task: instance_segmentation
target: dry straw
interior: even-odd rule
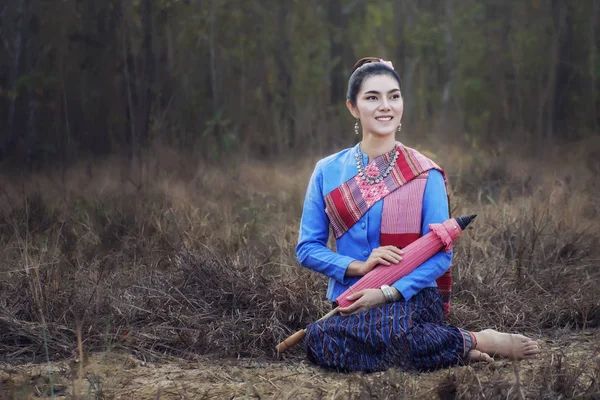
[[[123,349],[144,357],[183,356],[191,359],[200,354],[269,358],[275,356],[273,345],[330,310],[324,298],[326,280],[297,266],[294,250],[305,187],[314,162],[273,165],[247,161],[224,170],[221,166],[204,165],[172,153],[171,157],[143,159],[132,174],[130,165],[116,158],[93,166],[29,177],[26,181],[9,176],[0,176],[0,352],[3,361],[46,359],[45,344],[51,360],[77,354],[77,321],[80,321],[83,352]],[[513,161],[508,155],[477,159],[454,159],[450,150],[438,161],[448,169],[453,187],[453,215],[477,211],[477,222],[457,244],[454,259],[455,293],[450,322],[472,330],[490,327],[539,335],[552,331],[597,327],[600,320],[599,263],[600,228],[594,222],[600,214],[598,178],[577,162],[568,163],[559,175],[532,162],[527,169],[523,160]],[[290,356],[304,356],[301,347]]]

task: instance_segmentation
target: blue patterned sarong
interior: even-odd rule
[[[348,316],[337,315],[311,325],[307,329],[305,344],[307,355],[310,361],[327,368],[332,368],[342,371],[360,371],[369,372],[380,371],[395,367],[425,371],[466,363],[472,340],[469,332],[457,327],[446,325],[443,320],[442,298],[437,288],[425,288],[407,301],[401,300],[359,314]]]

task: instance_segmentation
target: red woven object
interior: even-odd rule
[[[428,226],[432,231],[403,248],[403,260],[399,263],[388,266],[379,265],[363,277],[339,296],[335,299],[340,306],[345,307],[351,305],[354,301],[347,300],[346,297],[361,290],[371,288],[379,288],[383,285],[390,285],[408,274],[428,259],[441,250],[450,251],[453,241],[461,235],[462,230],[459,224],[455,218],[451,218],[442,224],[432,224]]]

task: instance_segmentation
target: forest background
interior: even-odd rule
[[[26,398],[61,394],[76,397],[165,397],[388,398],[431,398],[434,391],[442,398],[564,398],[597,399],[600,394],[600,290],[600,225],[600,0],[102,0],[10,0],[0,4],[0,397]],[[535,362],[456,368],[445,374],[374,374],[367,377],[328,374],[306,363],[301,345],[283,357],[274,353],[275,344],[328,311],[324,278],[297,266],[295,247],[306,184],[318,158],[355,144],[354,122],[344,105],[347,80],[357,58],[374,55],[392,61],[401,78],[405,109],[399,140],[435,159],[449,174],[453,215],[479,213],[476,221],[455,247],[453,309],[448,322],[473,330],[491,327],[530,335],[542,343],[543,357]],[[42,369],[24,363],[46,361]]]
[[[526,142],[534,147],[552,140],[574,140],[599,133],[600,103],[599,6],[597,1],[529,0],[525,1],[475,0],[370,1],[364,0],[214,0],[196,1],[158,0],[57,1],[15,0],[0,5],[1,46],[0,51],[0,149],[2,157],[39,165],[66,163],[89,156],[128,151],[132,156],[156,141],[182,150],[216,158],[235,148],[250,151],[261,157],[310,151],[321,153],[347,145],[353,122],[344,107],[346,84],[354,62],[362,56],[373,55],[391,60],[402,77],[406,111],[404,119],[406,131],[442,133],[454,138],[468,134],[470,143]]]

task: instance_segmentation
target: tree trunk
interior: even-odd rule
[[[280,2],[277,17],[278,23],[279,47],[275,56],[275,60],[280,78],[279,83],[280,87],[290,93],[293,87],[293,77],[289,62],[291,46],[289,34],[287,30],[288,23],[287,21],[292,15],[290,8],[292,5],[290,0],[284,0]],[[289,94],[277,97],[281,100],[278,105],[280,108],[279,117],[279,123],[281,131],[277,133],[279,139],[274,153],[278,154],[286,147],[294,149],[296,140],[296,131],[294,113],[294,97]]]
[[[33,78],[28,88],[28,108],[26,144],[27,148],[26,153],[26,163],[30,164],[34,161],[39,145],[38,140],[36,116],[39,102],[37,91],[37,87],[40,83],[36,77],[37,61],[37,40],[36,42],[38,20],[36,15],[31,9],[34,7],[30,4],[28,12],[28,20],[31,21],[29,24],[32,30],[28,36],[27,44],[28,62],[28,66],[29,76]]]
[[[143,50],[144,54],[143,73],[143,82],[141,86],[143,92],[140,94],[140,121],[138,125],[139,135],[142,146],[147,144],[149,137],[149,131],[150,115],[154,98],[155,71],[154,69],[155,63],[153,49],[153,0],[144,0],[143,5],[142,19],[143,33]]]
[[[401,44],[398,48],[397,59],[400,66],[399,74],[402,81],[402,95],[404,99],[404,110],[403,121],[409,123],[416,121],[414,110],[416,109],[413,95],[414,81],[414,76],[415,70],[419,62],[419,56],[415,54],[404,37],[404,33],[413,29],[414,25],[415,7],[412,2],[398,0],[394,2],[394,13],[396,20],[401,21],[396,26],[396,35]]]
[[[123,72],[125,89],[127,97],[127,107],[126,115],[129,122],[129,126],[127,130],[129,131],[129,150],[130,150],[129,154],[132,165],[138,150],[138,145],[135,122],[134,109],[135,111],[131,86],[131,81],[129,72],[128,51],[128,34],[127,15],[126,4],[127,0],[122,0],[121,4],[122,14],[121,13],[122,20],[122,43],[123,65]]]
[[[558,50],[559,54],[556,66],[554,90],[549,118],[549,134],[559,133],[564,138],[569,138],[574,132],[570,132],[568,123],[569,115],[569,107],[570,87],[574,77],[574,69],[572,64],[574,43],[572,21],[569,11],[569,7],[568,3],[561,0],[556,11],[555,17],[558,25]]]
[[[524,118],[525,114],[524,107],[525,109],[524,82],[522,69],[518,60],[522,51],[522,50],[516,42],[515,40],[507,40],[511,62],[510,63],[514,77],[514,88],[512,89],[514,97],[514,101],[510,109],[513,121],[513,127],[517,134],[527,130],[525,124]],[[507,36],[512,35],[512,31],[517,31],[521,29],[522,23],[514,7],[511,7],[508,17],[510,22]]]
[[[217,120],[220,107],[220,102],[217,70],[216,37],[215,28],[217,8],[216,4],[217,0],[211,0],[210,6],[209,25],[209,52],[210,56],[209,65],[210,66],[209,70],[210,78],[213,112],[212,118],[214,123],[212,125],[214,137],[219,153],[221,149],[220,126]]]
[[[346,80],[342,71],[347,62],[352,62],[347,57],[345,53],[351,48],[346,41],[344,34],[347,29],[347,18],[343,11],[343,7],[339,0],[330,0],[328,3],[328,17],[330,24],[329,34],[330,38],[330,61],[336,61],[329,72],[330,92],[329,104],[335,104],[344,93],[346,86]]]
[[[550,58],[548,64],[547,80],[544,82],[542,77],[540,77],[540,99],[538,105],[537,119],[536,128],[537,136],[540,141],[539,143],[545,142],[553,137],[553,127],[554,117],[557,80],[557,72],[560,65],[560,46],[562,38],[566,13],[565,9],[567,6],[560,0],[552,0],[552,14],[553,24],[552,28],[553,32],[551,42]]]
[[[453,0],[445,0],[444,4],[445,8],[445,14],[447,23],[444,36],[446,47],[446,66],[448,77],[444,85],[442,92],[442,113],[441,120],[442,126],[446,125],[448,121],[448,117],[450,110],[452,96],[451,95],[452,86],[456,75],[456,68],[454,60],[453,24],[452,26],[453,16]]]
[[[63,143],[62,156],[63,162],[70,160],[71,147],[72,143],[72,137],[70,121],[68,101],[67,100],[67,95],[65,82],[65,78],[63,70],[63,60],[60,60],[60,74],[61,90],[62,94],[61,99],[65,122],[65,133],[66,137]]]
[[[13,52],[13,56],[9,87],[11,95],[10,95],[7,119],[7,129],[6,136],[3,141],[0,150],[0,157],[4,157],[8,152],[9,148],[13,145],[14,137],[14,132],[16,105],[18,94],[18,89],[17,84],[20,73],[22,50],[22,45],[24,37],[24,24],[23,24],[25,5],[25,0],[17,0],[15,20],[16,29],[12,52]]]
[[[598,119],[598,100],[598,93],[596,79],[596,69],[597,71],[596,62],[597,53],[596,34],[596,24],[600,16],[600,0],[593,0],[592,11],[590,18],[589,47],[589,71],[591,83],[590,86],[590,99],[588,103],[590,106],[590,117],[594,133],[598,133],[598,126],[600,121]]]

